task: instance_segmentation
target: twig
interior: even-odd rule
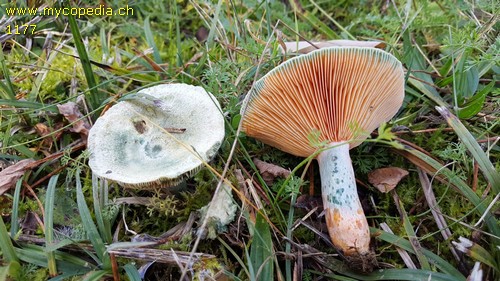
[[[27,168],[31,169],[36,167],[48,161],[53,160],[54,160],[63,156],[67,149],[66,147],[64,151],[62,151],[58,152],[29,164]],[[72,153],[76,151],[83,148],[87,145],[85,143],[81,141],[77,141],[74,145],[73,147],[69,148],[71,154]]]
[[[479,166],[476,160],[474,160],[473,168],[473,172],[472,189],[475,193],[476,192],[478,184],[478,180]]]
[[[178,267],[180,268],[183,273],[186,272],[187,272],[188,268],[192,268],[191,259],[188,260],[188,263],[186,263],[186,267],[185,268],[180,260],[180,259],[176,253],[173,249],[170,249],[173,257],[175,261],[176,262]],[[189,281],[188,277],[186,276],[183,277],[181,276],[180,280],[184,280]]]
[[[494,205],[499,199],[500,197],[500,193],[498,193],[493,200],[489,205],[479,220],[474,225],[474,227],[478,227],[478,226],[484,219],[489,213],[489,212]]]
[[[426,199],[432,214],[441,233],[444,239],[447,240],[452,236],[452,234],[444,218],[436,200],[434,193],[432,189],[432,184],[427,175],[423,170],[417,167],[419,177],[424,193]],[[461,256],[457,253],[456,248],[450,247],[452,254],[457,261],[460,265],[460,267],[464,267],[461,261],[462,260]]]
[[[335,248],[332,242],[331,243],[331,239],[322,232],[314,227],[308,223],[304,221],[300,221],[300,224],[304,226],[312,231],[317,235],[331,248]],[[288,237],[283,237],[283,239],[285,239],[289,242],[293,240],[286,238]],[[296,243],[291,243],[294,244]]]
[[[35,199],[36,200],[41,213],[44,214],[44,208],[42,203],[32,188],[27,182],[23,181],[23,186],[25,186]],[[45,229],[44,224],[40,219],[38,215],[35,212],[35,217],[37,220],[42,230],[44,230]]]
[[[263,199],[266,203],[267,204],[271,204],[271,201],[267,196],[262,187],[259,183],[258,181],[253,180],[254,178],[249,172],[237,158],[236,161],[241,169],[240,170],[241,173],[241,170],[245,172],[245,174],[247,177],[252,179],[252,183],[259,193],[262,200]]]
[[[110,253],[110,258],[112,267],[113,279],[114,281],[118,281],[120,280],[119,269],[118,271],[118,266],[116,258],[114,254]]]
[[[31,188],[35,188],[36,187],[40,184],[47,180],[49,178],[58,173],[69,165],[70,164],[65,164],[67,165],[63,165],[57,168],[37,181],[31,185],[30,186]]]
[[[293,227],[292,228],[292,233],[299,225],[306,220],[314,213],[318,210],[318,207],[314,207],[311,211],[308,212],[305,216],[300,219],[299,219],[295,222]]]

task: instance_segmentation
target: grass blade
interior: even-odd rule
[[[129,69],[109,65],[90,60],[90,63],[96,66],[117,76],[121,76],[123,78],[129,78],[136,81],[141,82],[150,82],[148,83],[158,82],[158,78],[154,76],[154,72],[151,74],[147,72],[143,73],[135,71],[127,70]],[[132,55],[127,53],[126,56],[130,58],[135,57]],[[145,63],[145,68],[149,66]],[[145,60],[148,56],[144,56]],[[159,70],[162,71],[164,70]]]
[[[295,13],[299,15],[301,18],[305,20],[320,32],[327,36],[327,38],[340,38],[330,27],[315,16],[315,15],[299,6],[299,3],[295,1],[290,1],[291,6]]]
[[[425,84],[418,80],[412,77],[409,77],[408,82],[410,84],[420,91],[422,93],[428,98],[437,104],[441,106],[445,106],[446,102],[439,96],[428,89]]]
[[[328,13],[318,5],[315,1],[311,0],[310,0],[310,4],[311,2],[315,7],[317,9],[321,12],[323,16],[325,16],[329,20],[343,33],[352,40],[356,40],[356,38],[346,29],[339,23]]]
[[[84,73],[86,78],[90,93],[89,100],[89,104],[92,111],[98,108],[100,104],[100,102],[97,85],[89,58],[85,47],[76,21],[73,15],[68,15],[68,19],[70,27],[73,37],[76,48],[81,62]]]
[[[411,223],[405,210],[404,209],[403,204],[400,199],[399,202],[399,206],[401,206],[401,210],[403,217],[403,222],[404,228],[408,237],[410,240],[411,245],[414,250],[414,252],[420,264],[422,269],[426,270],[430,270],[431,268],[429,262],[426,257],[422,252],[421,250],[421,246],[415,233]]]
[[[213,47],[215,34],[217,31],[217,23],[218,23],[221,10],[221,8],[223,1],[221,0],[219,0],[215,9],[215,12],[211,22],[210,25],[209,33],[206,42],[206,46],[210,49]]]
[[[0,216],[0,248],[2,251],[3,259],[8,262],[14,262],[12,261],[18,262],[19,260],[15,252],[14,247],[3,220],[2,216]]]
[[[157,64],[161,64],[162,63],[158,48],[155,43],[153,33],[151,30],[150,22],[149,21],[149,17],[147,17],[144,21],[144,30],[146,41],[148,45],[153,51],[153,56],[154,60]]]
[[[259,211],[256,217],[255,227],[253,239],[250,251],[250,259],[254,270],[256,270],[255,275],[257,280],[273,280],[273,264],[274,266],[273,260],[274,258],[272,239],[269,225]]]
[[[414,269],[382,269],[367,275],[356,274],[354,273],[348,274],[349,276],[357,279],[358,280],[368,281],[377,280],[397,280],[420,281],[424,280],[443,281],[459,281],[455,277],[441,273],[434,272],[426,270]],[[334,278],[339,281],[338,276],[328,275],[323,275]]]
[[[0,280],[19,280],[19,272],[21,271],[21,267],[19,263],[15,261],[10,261],[12,262],[7,263],[7,265],[3,266],[0,267]],[[8,279],[9,276],[13,278]]]
[[[244,271],[247,275],[249,277],[251,276],[250,273],[249,269],[244,265],[246,265],[241,258],[233,249],[230,245],[229,245],[222,239],[218,236],[217,237],[218,240],[227,251],[230,252],[240,265]],[[248,257],[247,251],[248,252],[246,247],[245,249],[245,253]],[[251,265],[249,262],[249,266],[251,269]]]
[[[55,175],[50,178],[45,198],[44,215],[44,219],[45,235],[46,245],[52,245],[54,239],[53,226],[53,217],[55,189],[57,184],[57,180],[59,175]],[[48,264],[49,274],[53,277],[57,275],[57,268],[54,251],[46,251]]]
[[[454,277],[456,281],[465,280],[465,278],[455,267],[439,256],[426,249],[422,248],[421,251],[424,256],[434,265],[443,272],[449,275]],[[407,240],[395,235],[385,231],[374,228],[370,229],[372,235],[378,239],[385,241],[414,254],[415,252],[410,242]]]
[[[108,272],[104,270],[100,270],[98,271],[94,271],[90,272],[87,274],[85,276],[82,280],[83,281],[99,281],[104,279],[102,279],[107,273],[108,275]]]
[[[48,111],[52,113],[57,113],[59,112],[56,106],[54,105],[45,105],[41,103],[36,102],[22,101],[16,100],[0,99],[0,105],[5,106],[9,106],[17,108],[25,108]]]
[[[59,251],[55,251],[55,257],[57,261],[57,265],[59,270],[64,273],[78,272],[82,274],[90,270],[96,268],[87,261],[79,258],[71,254]],[[16,254],[22,261],[46,268],[48,266],[45,249],[41,246],[28,244],[23,246],[23,248],[15,248]]]
[[[102,194],[107,193],[107,190],[103,190],[104,188],[104,182],[99,180],[94,174],[92,177],[93,196],[94,212],[97,223],[98,228],[101,235],[106,243],[111,243],[112,241],[111,226],[110,228],[109,222],[104,220],[102,212],[103,208],[106,204],[104,196],[100,196],[102,192]]]
[[[500,273],[500,268],[494,258],[488,251],[478,244],[468,239],[463,237],[459,237],[459,242],[452,241],[452,243],[456,249],[464,253],[475,260],[488,266],[495,270],[498,273]]]
[[[500,238],[500,227],[492,213],[487,211],[488,202],[482,199],[461,179],[449,169],[431,157],[415,149],[406,146],[404,150],[397,151],[416,165],[421,167],[428,173],[432,175],[436,175],[436,173],[442,174],[444,178],[457,188],[468,200],[474,204],[475,210],[480,216],[484,216],[484,220],[492,234]],[[498,240],[493,238],[494,243],[498,244]]]
[[[129,280],[134,281],[141,281],[141,278],[139,273],[137,269],[133,264],[129,263],[124,266],[125,271]]]
[[[182,36],[181,38],[180,23],[180,19],[181,17],[178,4],[177,1],[172,1],[171,8],[173,13],[175,17],[176,46],[177,52],[176,67],[182,67],[184,63],[183,64],[182,57],[182,47],[181,42]]]
[[[16,237],[17,233],[19,229],[18,218],[19,206],[20,194],[22,182],[23,179],[21,177],[16,183],[12,206],[11,224],[10,235],[12,237]]]
[[[485,249],[478,244],[476,243],[468,250],[471,251],[467,254],[475,260],[481,262],[490,267],[499,273],[500,270],[495,261],[494,257]]]
[[[5,79],[5,83],[1,82],[0,83],[1,89],[2,87],[4,94],[5,92],[4,98],[12,100],[16,100],[16,97],[15,90],[10,79],[10,76],[9,71],[6,66],[5,61],[4,53],[2,51],[0,54],[0,68],[2,72]]]
[[[478,164],[486,179],[490,182],[495,193],[500,193],[500,173],[498,173],[486,154],[481,148],[473,136],[455,115],[454,115],[445,107],[436,107],[436,109],[443,117],[454,130],[460,139],[468,149]]]
[[[298,193],[299,192],[292,192],[290,200],[290,207],[288,216],[286,237],[290,241],[294,240],[293,239],[292,234],[293,230],[293,226],[295,206]],[[287,280],[291,280],[292,276],[292,273],[291,260],[287,259],[285,262],[285,270],[286,276],[285,276]],[[302,182],[302,180],[296,180],[292,177],[288,183],[289,187],[295,185],[300,186]],[[285,252],[288,254],[292,253],[291,252],[291,245],[287,240],[285,247]]]
[[[76,180],[77,203],[83,226],[95,250],[98,257],[101,261],[103,263],[103,267],[107,269],[111,268],[109,257],[105,252],[106,250],[104,243],[93,221],[88,207],[85,201],[85,197],[82,190],[81,179],[80,181],[79,171],[75,174]]]

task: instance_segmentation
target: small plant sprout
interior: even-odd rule
[[[351,266],[366,271],[371,271],[376,263],[375,256],[370,247],[370,236],[368,224],[357,193],[354,173],[349,153],[350,149],[360,144],[374,129],[394,116],[402,104],[404,96],[404,73],[401,63],[387,52],[373,48],[351,47],[333,47],[318,50],[289,60],[274,69],[257,81],[245,99],[242,110],[242,128],[245,133],[265,143],[297,156],[308,157],[317,153],[322,185],[322,196],[330,238],[335,246],[345,257]],[[324,147],[319,149],[309,141],[311,132],[320,132],[316,143],[326,143]]]
[[[125,187],[140,188],[149,188],[168,187],[178,184],[198,171],[204,163],[212,159],[219,148],[224,137],[224,121],[219,104],[215,97],[200,87],[184,84],[164,84],[140,90],[136,98],[122,101],[115,105],[96,121],[89,134],[88,147],[90,154],[89,164],[92,170],[97,176],[114,181]]]

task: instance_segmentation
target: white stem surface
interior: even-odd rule
[[[333,244],[342,251],[346,256],[363,256],[369,253],[370,234],[368,224],[361,205],[357,192],[354,172],[349,154],[349,143],[330,143],[331,148],[320,153],[317,158],[319,163],[322,188],[322,196],[328,229]]]

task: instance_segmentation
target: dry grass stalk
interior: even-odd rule
[[[408,252],[398,247],[396,247],[397,252],[398,252],[406,266],[411,269],[417,269],[416,265],[415,264],[408,253]],[[389,233],[394,234],[391,228],[385,223],[381,223],[380,226],[383,230]]]

